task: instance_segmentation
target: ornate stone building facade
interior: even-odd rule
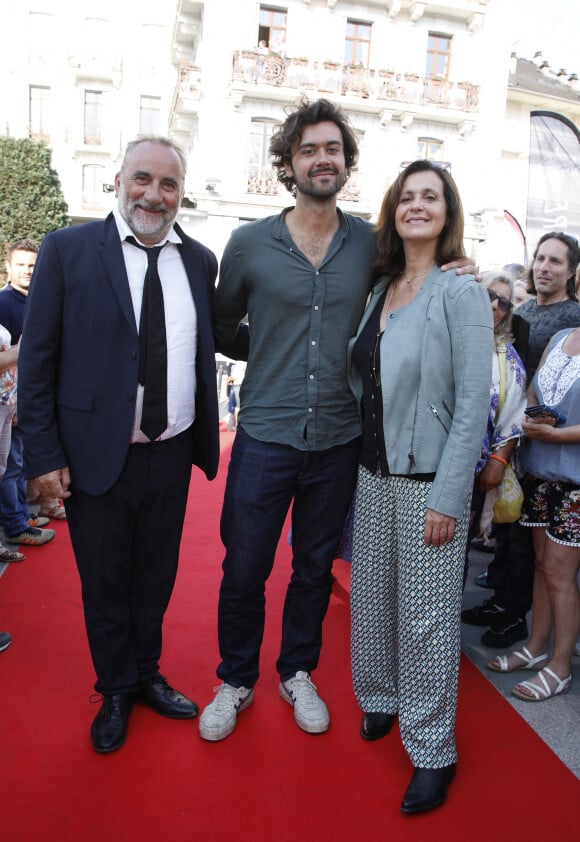
[[[425,156],[450,169],[459,186],[467,215],[466,247],[483,268],[520,260],[517,240],[502,216],[506,208],[525,224],[530,110],[540,107],[560,111],[578,124],[580,100],[574,75],[552,72],[543,62],[510,59],[510,39],[515,29],[501,0],[451,0],[447,3],[406,0],[263,0],[174,0],[170,4],[81,0],[8,0],[4,15],[4,47],[0,62],[7,85],[0,106],[0,132],[43,139],[50,145],[74,223],[104,215],[113,205],[112,183],[126,142],[141,132],[167,133],[180,143],[188,157],[187,195],[180,217],[185,228],[220,254],[231,230],[243,222],[276,212],[293,201],[278,185],[268,161],[268,143],[272,132],[299,97],[327,97],[341,104],[358,135],[361,161],[340,197],[342,208],[373,220],[385,189],[404,163]]]

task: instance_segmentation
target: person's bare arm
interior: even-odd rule
[[[17,365],[20,346],[20,338],[17,344],[3,351],[0,351],[0,373],[1,373]]]

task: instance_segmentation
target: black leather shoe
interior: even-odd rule
[[[93,747],[96,752],[105,753],[114,751],[122,746],[126,740],[128,720],[135,700],[135,695],[131,693],[116,694],[104,696],[101,709],[93,721],[91,728],[91,738]]]
[[[170,687],[164,677],[160,676],[155,681],[140,688],[140,700],[151,708],[157,713],[165,717],[175,719],[189,719],[198,715],[198,707],[194,702],[178,691]]]
[[[479,605],[461,611],[461,621],[468,624],[478,626],[490,626],[501,621],[506,615],[505,609],[496,599],[494,595]]]
[[[477,551],[491,554],[495,554],[495,542],[493,538],[491,543],[485,540],[483,537],[477,536],[471,540],[470,545],[473,549]]]
[[[493,648],[506,648],[521,640],[527,640],[529,636],[527,623],[525,617],[517,619],[505,620],[504,622],[494,624],[481,636],[481,641],[483,645]]]
[[[443,804],[446,799],[448,786],[455,777],[456,764],[436,769],[415,768],[413,775],[402,802],[401,811],[407,814],[422,813],[433,809]]]
[[[388,734],[392,726],[395,717],[391,714],[376,712],[368,712],[363,714],[360,730],[360,734],[363,739],[368,741],[380,739]]]

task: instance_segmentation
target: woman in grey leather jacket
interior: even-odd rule
[[[351,386],[360,399],[363,429],[354,530],[351,591],[353,680],[357,699],[363,711],[361,737],[374,740],[387,734],[397,714],[403,743],[415,769],[401,806],[404,813],[424,812],[444,802],[457,758],[454,732],[460,641],[460,612],[463,567],[473,478],[488,415],[493,341],[491,307],[487,292],[470,277],[441,271],[440,265],[463,256],[463,211],[452,176],[428,161],[417,161],[406,167],[386,193],[378,222],[378,270],[383,276],[374,288],[357,333],[349,348]]]

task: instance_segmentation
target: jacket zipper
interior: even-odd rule
[[[418,408],[419,395],[417,394],[415,406],[413,422],[412,431],[411,446],[410,451],[408,454],[408,458],[412,469],[415,469],[416,465],[414,454],[414,437],[415,433]]]
[[[437,409],[433,404],[432,404],[428,406],[431,411],[441,424],[447,433],[449,433],[449,429],[447,428],[440,415],[440,414]],[[443,407],[444,405],[447,410],[447,408],[443,402]]]

